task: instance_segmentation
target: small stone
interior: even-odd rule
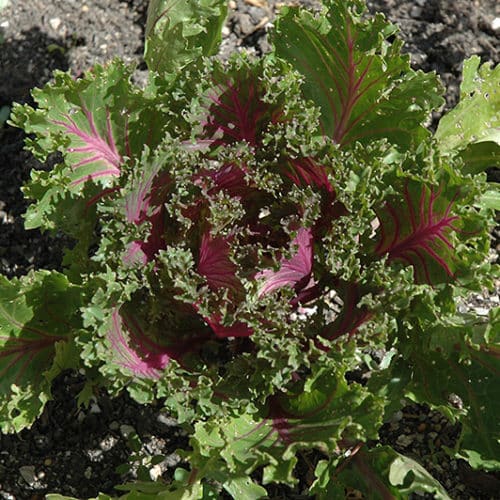
[[[53,28],[51,29],[57,30],[60,26],[62,22],[60,18],[58,17],[54,17],[56,18],[51,18],[49,21],[49,25]]]
[[[120,426],[120,431],[121,435],[125,438],[127,438],[130,434],[135,433],[135,428],[132,426],[127,424],[123,424],[121,425]]]
[[[33,466],[23,466],[19,468],[19,472],[24,481],[29,485],[32,486],[35,484],[36,480],[35,467]]]
[[[221,29],[222,35],[222,36],[226,37],[230,35],[231,32],[228,26],[223,26],[222,31]]]
[[[53,463],[51,458],[46,458],[44,461],[44,465],[47,466],[51,466],[52,464]]]
[[[89,11],[89,7],[85,4],[81,7],[81,11],[85,13]]]
[[[413,18],[420,18],[422,14],[422,8],[418,6],[413,6],[410,11],[410,16]]]
[[[152,480],[155,481],[156,481],[161,477],[162,473],[162,468],[159,463],[150,469],[149,474]]]
[[[85,478],[89,480],[90,480],[92,476],[92,472],[93,472],[91,467],[89,466],[85,469],[84,474]]]
[[[493,31],[500,31],[500,17],[496,17],[492,20],[491,25],[491,27]]]
[[[163,413],[159,413],[157,417],[157,422],[162,424],[168,427],[173,427],[177,426],[177,420],[174,418],[168,415]]]
[[[254,24],[252,23],[251,18],[248,14],[244,13],[238,17],[239,22],[236,27],[237,35],[242,36],[246,36],[253,32],[254,28]]]
[[[397,438],[396,443],[400,446],[404,448],[407,448],[412,443],[414,439],[413,436],[402,434]]]
[[[490,311],[489,308],[483,307],[478,307],[474,308],[477,314],[483,316],[488,316]]]
[[[420,423],[417,429],[419,433],[423,433],[426,429],[427,428],[426,423],[422,422],[423,423]]]
[[[109,425],[109,429],[115,431],[119,429],[120,425],[117,421],[112,421]]]
[[[91,450],[86,450],[86,453],[91,462],[100,462],[103,460],[104,456],[103,451],[99,449],[89,449]]]
[[[92,414],[98,414],[102,412],[102,411],[98,404],[96,403],[91,403],[89,412]]]
[[[2,21],[4,22],[0,23],[0,27],[3,28],[8,28],[9,26],[9,21],[5,20],[7,21]]]
[[[402,411],[397,411],[393,416],[391,420],[393,421],[391,422],[398,422],[403,418],[403,414]]]
[[[433,426],[433,430],[439,433],[442,429],[442,428],[441,424],[437,424]]]
[[[182,459],[181,458],[178,454],[174,453],[171,454],[166,456],[164,462],[166,466],[172,468],[176,466],[180,463]]]

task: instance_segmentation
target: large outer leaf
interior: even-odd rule
[[[89,180],[95,187],[88,195],[87,203],[92,203],[114,184],[126,159],[141,153],[145,145],[156,146],[163,137],[167,116],[160,104],[141,95],[129,81],[132,69],[117,60],[104,67],[96,66],[82,78],[75,80],[68,74],[56,72],[54,82],[32,92],[38,106],[36,110],[28,106],[15,106],[13,112],[13,123],[21,127],[29,134],[35,134],[35,139],[27,141],[27,145],[40,160],[44,161],[50,153],[60,151],[64,157],[64,163],[58,165],[50,172],[32,172],[32,183],[25,188],[25,195],[40,201],[28,211],[26,225],[29,229],[45,224],[44,214],[54,212],[58,204],[69,196],[80,195]],[[70,204],[60,209],[65,213]],[[76,215],[73,224],[78,225]]]
[[[72,348],[72,336],[80,326],[79,309],[81,302],[81,292],[79,287],[71,285],[63,275],[53,272],[41,271],[22,278],[9,281],[0,275],[0,429],[4,432],[18,430],[31,424],[41,411],[45,403],[50,397],[50,381],[64,369],[77,366],[77,358]]]
[[[500,470],[500,405],[498,397],[498,382],[500,374],[500,308],[492,312],[485,333],[480,333],[485,326],[463,323],[453,327],[436,327],[432,332],[433,352],[423,352],[415,350],[412,358],[413,370],[412,383],[407,389],[414,399],[432,404],[436,406],[449,404],[448,398],[452,395],[458,395],[463,403],[465,414],[458,416],[463,425],[462,435],[457,454],[470,462],[473,467],[495,470]],[[444,360],[442,353],[450,353]]]
[[[489,323],[475,319],[456,317],[454,323],[426,326],[425,330],[417,326],[419,319],[413,321],[411,338],[406,339],[404,357],[395,358],[387,373],[377,374],[369,384],[374,392],[381,390],[393,400],[400,399],[402,394],[417,402],[430,405],[451,418],[457,419],[462,425],[462,434],[455,451],[456,457],[465,458],[473,467],[491,470],[500,470],[500,401],[498,397],[498,383],[500,372],[500,308],[490,312]]]
[[[89,179],[100,179],[103,184],[111,184],[107,179],[120,175],[120,167],[123,161],[122,156],[126,154],[126,133],[128,117],[127,109],[122,115],[111,117],[111,108],[115,106],[114,99],[109,95],[111,89],[123,84],[123,80],[129,78],[129,72],[119,63],[105,69],[97,66],[92,74],[83,79],[73,80],[68,74],[56,73],[54,84],[32,91],[39,108],[35,110],[28,107],[16,107],[14,111],[14,121],[23,127],[26,132],[37,134],[37,142],[29,143],[35,153],[59,150],[63,152],[68,168],[65,173],[70,183],[68,189],[81,189],[83,183]]]
[[[316,448],[326,453],[337,453],[341,439],[360,439],[375,438],[382,416],[383,404],[357,384],[348,385],[344,377],[344,370],[338,367],[320,370],[303,383],[293,394],[271,397],[264,418],[247,412],[238,416],[222,418],[217,422],[198,422],[192,443],[197,455],[192,464],[199,468],[195,461],[205,462],[207,456],[215,463],[211,466],[218,471],[223,471],[226,466],[231,474],[241,470],[249,472],[259,465],[265,465],[263,483],[278,482],[289,484],[295,481],[293,469],[297,461],[296,450]],[[220,461],[221,457],[227,462],[225,466]]]
[[[322,132],[343,146],[358,140],[369,142],[376,138],[387,137],[392,141],[406,146],[423,138],[427,134],[421,124],[429,114],[431,108],[441,105],[442,101],[437,90],[439,85],[435,75],[410,71],[408,57],[400,55],[401,44],[398,40],[391,45],[385,40],[396,32],[396,28],[388,23],[380,14],[369,20],[362,20],[358,11],[362,10],[363,2],[348,0],[331,0],[324,2],[328,9],[324,15],[318,16],[293,8],[285,9],[273,38],[277,54],[291,63],[305,78],[303,89],[305,95],[321,108]]]
[[[318,500],[328,500],[335,497],[331,495],[340,484],[360,491],[372,500],[406,499],[414,492],[424,492],[437,494],[440,500],[450,500],[444,487],[435,479],[417,462],[396,452],[390,448],[382,446],[371,450],[357,449],[338,466],[323,460],[319,462],[316,471],[317,480],[312,487],[312,491],[317,493]]]
[[[442,117],[435,135],[440,149],[444,152],[460,152],[465,164],[465,172],[474,173],[489,167],[500,165],[500,65],[492,68],[491,63],[481,65],[479,56],[474,56],[464,62],[463,75],[463,82],[460,90],[461,98],[459,104],[452,110]]]
[[[227,0],[150,0],[146,27],[145,60],[150,70],[171,75],[175,75],[186,65],[202,56],[208,56],[216,53],[221,39],[221,29],[227,13]]]

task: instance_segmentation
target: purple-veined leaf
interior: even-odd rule
[[[435,76],[411,71],[408,57],[400,54],[401,42],[389,43],[385,40],[396,32],[396,28],[379,15],[367,20],[361,18],[361,3],[353,0],[329,0],[324,3],[327,12],[320,16],[294,8],[286,9],[278,24],[273,39],[278,56],[286,60],[306,77],[303,86],[304,95],[320,107],[322,133],[330,137],[339,145],[345,146],[357,140],[368,142],[376,138],[386,137],[399,144],[407,145],[418,140],[428,134],[421,125],[428,115],[432,107],[441,105],[442,101],[438,91],[439,83]]]
[[[380,256],[387,255],[389,261],[400,261],[407,265],[411,265],[414,270],[415,280],[419,283],[435,284],[454,279],[454,248],[450,239],[452,231],[457,231],[453,224],[459,217],[451,214],[454,202],[459,194],[455,191],[451,197],[445,192],[443,185],[437,189],[428,187],[413,181],[409,181],[404,185],[402,198],[388,200],[383,208],[377,211],[377,215],[380,225],[378,229],[378,243],[375,249],[375,253]]]
[[[240,296],[243,289],[242,285],[236,274],[237,268],[236,264],[230,260],[230,238],[220,237],[212,237],[208,231],[202,236],[198,264],[198,273],[204,276],[210,289],[215,291],[224,288],[229,289],[233,297]],[[222,318],[219,313],[215,313],[208,317],[204,317],[204,321],[209,325],[215,335],[220,338],[235,337],[248,337],[254,332],[248,325],[241,321],[237,321],[232,324],[227,326],[222,323]]]
[[[233,197],[244,198],[248,196],[252,191],[245,178],[245,171],[239,166],[231,163],[223,165],[220,169],[214,170],[203,170],[195,175],[194,182],[202,187],[208,177],[214,185],[208,190],[208,196],[215,195],[220,191],[224,191]]]
[[[259,297],[272,292],[284,286],[291,286],[298,292],[311,286],[311,278],[313,262],[313,238],[311,230],[306,228],[300,228],[296,236],[291,243],[292,249],[297,248],[293,256],[289,259],[281,259],[280,264],[280,268],[276,271],[270,269],[262,271],[255,276],[256,279],[264,279],[259,291]]]
[[[164,227],[165,211],[163,207],[158,207],[151,216],[146,219],[150,224],[151,229],[148,238],[144,241],[134,241],[129,244],[123,257],[123,261],[125,265],[141,264],[145,264],[154,260],[159,251],[165,248],[166,244],[164,238]]]
[[[284,175],[290,179],[295,184],[299,186],[304,185],[310,185],[322,189],[331,194],[333,194],[333,188],[328,178],[327,173],[325,168],[318,164],[311,158],[302,158],[298,159],[289,159],[287,163],[287,167],[284,171]]]
[[[239,70],[229,74],[221,69],[212,75],[213,85],[207,92],[204,116],[201,123],[202,127],[201,140],[212,139],[212,146],[227,145],[243,141],[254,147],[260,143],[263,133],[269,124],[277,121],[282,113],[282,104],[278,102],[270,103],[263,100],[265,90],[255,70],[243,65]]]
[[[30,425],[50,396],[50,381],[64,369],[78,367],[78,362],[65,346],[70,344],[74,335],[80,327],[79,310],[81,303],[80,288],[70,284],[65,276],[54,272],[40,271],[21,278],[9,281],[0,275],[0,428],[9,429]],[[17,410],[4,403],[10,399],[15,402],[18,392],[13,389],[14,385],[18,387],[20,399]],[[10,414],[11,409],[17,414]]]
[[[68,157],[74,173],[72,184],[75,185],[102,177],[120,176],[120,166],[122,162],[122,158],[117,149],[111,123],[109,109],[105,109],[105,131],[97,131],[96,124],[93,114],[89,109],[82,105],[79,117],[70,115],[71,110],[66,113],[61,113],[61,119],[54,119],[51,123],[62,128],[65,134],[70,140],[71,146],[67,148]],[[74,115],[79,112],[75,111]]]
[[[144,264],[154,259],[158,251],[165,248],[164,231],[165,210],[164,205],[170,185],[170,177],[168,173],[159,174],[158,168],[154,167],[149,170],[143,167],[138,180],[133,186],[131,191],[125,196],[125,215],[128,223],[141,224],[147,221],[150,225],[149,237],[143,241],[135,241],[130,243],[124,256],[124,263],[129,265],[135,263]]]
[[[167,120],[166,113],[160,109],[154,99],[138,93],[130,82],[131,69],[117,60],[105,66],[97,65],[82,78],[74,80],[70,75],[60,72],[55,72],[55,81],[41,89],[35,89],[32,94],[39,107],[35,110],[27,106],[16,106],[13,115],[14,122],[26,131],[36,135],[36,140],[29,140],[28,145],[37,157],[44,161],[48,153],[59,151],[64,154],[64,177],[60,179],[70,192],[80,192],[87,180],[105,187],[113,185],[115,178],[120,175],[122,165],[126,159],[142,152],[144,145],[155,146],[163,137],[163,128]]]
[[[114,362],[134,376],[141,378],[158,379],[164,369],[168,364],[171,358],[179,357],[182,351],[164,346],[149,338],[139,323],[131,314],[125,313],[121,313],[116,307],[112,314],[111,323],[107,334],[107,338],[111,348],[111,352]]]
[[[206,278],[208,285],[212,290],[216,290],[220,288],[226,288],[230,290],[239,290],[241,287],[241,283],[236,275],[237,267],[230,259],[230,242],[228,238],[220,237],[212,237],[208,231],[202,237],[199,254],[198,267],[198,273]]]

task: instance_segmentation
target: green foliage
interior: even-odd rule
[[[17,431],[31,424],[50,398],[50,383],[61,370],[84,366],[95,375],[78,397],[83,405],[94,383],[114,394],[126,389],[139,402],[161,401],[190,435],[190,449],[179,451],[186,463],[169,483],[148,481],[146,466],[138,482],[117,487],[125,500],[151,498],[178,499],[219,498],[223,490],[234,498],[264,498],[268,483],[297,484],[296,468],[303,453],[314,453],[317,460],[310,492],[321,498],[342,498],[353,485],[372,498],[407,498],[412,491],[428,492],[447,498],[444,488],[412,459],[375,444],[381,424],[407,400],[425,403],[462,424],[461,440],[448,452],[480,468],[498,470],[498,405],[494,398],[498,361],[498,310],[486,319],[458,312],[457,299],[492,284],[499,270],[488,262],[489,233],[499,196],[479,172],[498,161],[497,129],[499,72],[473,58],[465,63],[461,103],[444,117],[434,137],[424,126],[432,111],[442,106],[442,88],[435,75],[412,71],[398,39],[390,42],[397,30],[380,15],[367,19],[360,1],[327,0],[320,16],[291,6],[282,10],[273,39],[274,52],[258,61],[242,52],[223,64],[215,58],[227,9],[225,0],[185,1],[158,0],[149,2],[145,56],[151,74],[145,90],[131,84],[132,69],[118,61],[94,68],[78,81],[59,71],[52,83],[33,92],[37,107],[15,105],[12,121],[32,135],[26,145],[40,160],[59,150],[63,160],[49,172],[34,172],[23,192],[34,201],[26,215],[26,227],[63,232],[77,241],[65,254],[62,272],[38,271],[20,279],[0,279],[0,420],[4,431]],[[365,360],[373,372],[367,385],[348,381],[347,375]],[[379,364],[368,355],[374,348],[386,354]],[[460,398],[462,408],[452,406],[450,397]]]
[[[464,161],[464,172],[476,173],[486,168],[498,165],[500,157],[500,94],[498,90],[498,82],[500,78],[500,66],[492,67],[491,63],[480,64],[479,56],[474,56],[464,62],[462,84],[460,90],[460,101],[458,105],[441,119],[435,136],[442,152],[459,152]],[[472,115],[475,119],[471,120]]]

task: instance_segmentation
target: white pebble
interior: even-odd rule
[[[500,31],[500,17],[496,17],[492,20],[491,24],[491,28],[495,31]]]
[[[150,469],[149,474],[152,481],[156,481],[161,477],[162,473],[162,469],[159,463]]]
[[[51,18],[49,21],[49,23],[52,29],[57,30],[60,26],[62,22],[60,18],[58,17],[54,17],[56,18]]]
[[[397,442],[398,445],[404,448],[408,447],[414,440],[412,436],[406,435],[403,434],[398,437],[396,442]]]
[[[90,407],[90,411],[88,411],[92,414],[97,414],[101,413],[101,410],[98,404],[96,403],[91,403]]]

